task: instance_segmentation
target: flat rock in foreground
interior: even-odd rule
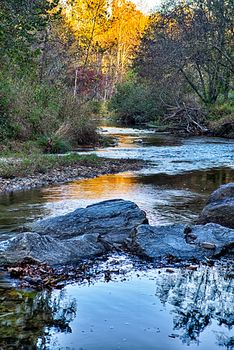
[[[99,242],[99,235],[95,234],[85,235],[61,241],[48,235],[41,235],[37,233],[27,232],[19,234],[15,237],[5,242],[5,249],[0,250],[0,265],[16,264],[28,257],[50,265],[62,264],[75,263],[84,258],[87,258],[103,254],[107,251],[103,244]]]
[[[14,264],[23,260],[28,257],[53,265],[59,264],[76,263],[82,259],[96,256],[104,254],[110,250],[117,244],[119,249],[129,237],[132,231],[140,224],[147,223],[146,214],[133,202],[121,200],[110,200],[89,206],[84,209],[78,209],[71,213],[61,216],[38,221],[32,225],[33,232],[20,233],[13,238],[1,243],[0,246],[0,265]]]
[[[204,208],[198,220],[198,224],[205,224],[211,222],[219,224],[234,229],[234,183],[230,183],[222,186],[212,193],[208,200],[207,204]]]
[[[207,257],[216,257],[220,255],[230,254],[233,252],[234,242],[234,230],[215,224],[197,225],[190,228],[182,224],[174,224],[176,225],[164,226],[158,226],[142,225],[138,227],[132,237],[132,241],[129,245],[130,250],[136,254],[145,257],[155,259],[172,256],[179,259],[186,260],[194,259],[201,260]]]
[[[139,209],[139,207],[133,202],[120,199],[112,200],[105,201],[83,208],[78,209],[71,213],[61,216],[38,221],[31,226],[32,231],[45,235],[49,235],[55,238],[62,240],[86,234],[98,234],[102,237],[105,237],[105,240],[111,243],[118,242],[122,243],[129,235],[133,229],[139,225],[148,223],[145,212]]]

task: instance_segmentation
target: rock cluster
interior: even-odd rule
[[[133,202],[119,199],[106,201],[83,208],[78,209],[71,213],[62,216],[41,220],[31,224],[31,232],[20,233],[13,238],[0,244],[0,265],[6,265],[19,263],[24,259],[29,257],[50,265],[76,263],[83,259],[102,255],[114,249],[127,251],[134,254],[152,259],[171,257],[182,260],[202,260],[206,258],[215,258],[225,255],[230,255],[234,253],[234,203],[233,198],[234,184],[229,184],[220,188],[212,194],[199,219],[199,224],[192,226],[177,224],[166,226],[149,226],[145,213]]]
[[[104,254],[114,247],[119,249],[128,238],[133,230],[140,225],[148,223],[145,212],[139,209],[137,205],[131,201],[117,200],[110,200],[96,204],[83,208],[78,209],[71,213],[58,217],[41,220],[33,224],[31,227],[32,232],[27,232],[18,234],[12,239],[1,243],[0,248],[0,265],[7,264],[14,264],[23,260],[24,258],[29,257],[52,265],[59,264],[76,263],[82,259]]]

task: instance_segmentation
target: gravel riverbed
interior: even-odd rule
[[[78,179],[89,178],[93,178],[101,175],[108,174],[113,174],[121,172],[137,170],[143,166],[144,162],[140,161],[127,160],[119,159],[104,159],[100,159],[100,163],[90,166],[83,165],[61,166],[45,173],[39,173],[25,177],[18,177],[17,174],[11,178],[6,178],[0,177],[0,194],[23,190],[28,190],[33,188],[37,188],[50,185],[69,182]]]

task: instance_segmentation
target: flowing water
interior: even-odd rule
[[[69,285],[62,290],[44,293],[19,292],[7,288],[7,282],[2,283],[0,291],[0,349],[44,349],[113,350],[117,349],[130,350],[171,350],[196,349],[201,350],[234,349],[233,315],[234,311],[234,297],[233,274],[230,270],[230,264],[212,268],[202,267],[195,271],[176,269],[173,274],[163,268],[159,269],[152,268],[145,271],[133,269],[131,259],[125,258],[120,264],[126,268],[126,273],[107,283],[102,279],[91,284],[77,285]],[[201,210],[209,194],[220,185],[234,180],[234,140],[201,137],[184,139],[165,134],[160,134],[147,130],[104,127],[103,133],[114,135],[119,139],[119,146],[95,151],[98,155],[113,158],[145,159],[148,163],[141,171],[102,176],[95,179],[79,180],[63,185],[46,187],[42,189],[8,194],[0,197],[0,241],[20,232],[20,227],[40,217],[60,215],[89,204],[112,198],[130,199],[135,202],[146,212],[151,224],[166,224],[178,222],[193,222]],[[123,257],[114,257],[117,264]]]

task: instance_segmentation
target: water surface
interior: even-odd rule
[[[190,222],[195,220],[200,212],[209,194],[219,186],[234,180],[234,141],[220,138],[194,138],[182,139],[166,134],[156,134],[148,130],[144,130],[121,128],[110,128],[104,127],[104,133],[112,134],[119,139],[119,146],[97,150],[96,153],[101,156],[119,158],[143,159],[149,162],[141,171],[124,173],[115,175],[106,175],[93,179],[74,181],[68,184],[56,186],[52,186],[42,189],[8,194],[0,197],[0,224],[1,240],[5,239],[10,230],[18,231],[20,226],[35,219],[49,215],[60,215],[81,207],[107,199],[118,198],[128,199],[137,203],[142,209],[146,211],[151,224],[168,224],[176,222]]]
[[[217,268],[202,267],[195,271],[175,269],[173,274],[163,269],[135,270],[126,257],[122,257],[127,269],[126,275],[114,278],[109,283],[105,283],[102,278],[94,283],[81,285],[73,284],[60,291],[29,294],[6,289],[0,291],[0,349],[44,349],[113,350],[117,349],[130,350],[184,350],[234,349],[233,316],[234,295],[233,276],[230,263]],[[115,158],[143,159],[149,161],[141,171],[101,176],[95,179],[79,180],[64,185],[52,186],[41,189],[8,194],[0,197],[0,241],[16,233],[29,222],[41,217],[59,215],[101,200],[116,198],[128,199],[137,203],[146,212],[151,224],[166,224],[178,222],[193,222],[199,214],[209,194],[220,185],[234,181],[234,141],[225,139],[195,138],[182,139],[166,134],[156,134],[148,130],[117,128],[104,128],[104,133],[114,134],[119,140],[119,147],[96,150],[98,155]],[[114,269],[118,269],[118,260]],[[5,279],[3,288],[7,288]]]

